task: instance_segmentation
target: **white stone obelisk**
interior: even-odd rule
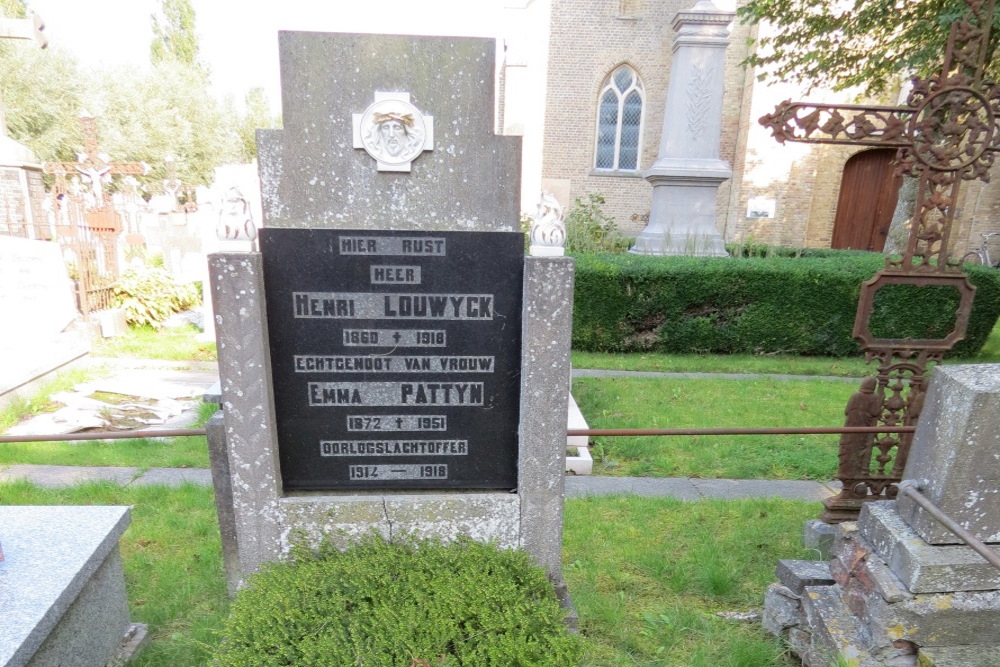
[[[726,256],[723,241],[715,225],[717,191],[720,184],[732,176],[731,166],[720,158],[721,122],[726,49],[729,43],[729,26],[735,15],[732,11],[721,10],[710,0],[699,0],[691,9],[678,13],[674,20],[675,38],[662,132],[657,161],[643,175],[653,186],[649,223],[630,252],[638,254],[661,255]]]

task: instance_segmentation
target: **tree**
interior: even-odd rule
[[[40,161],[76,160],[76,152],[83,149],[83,139],[78,116],[86,104],[84,97],[85,87],[77,62],[71,55],[57,47],[43,50],[24,44],[0,41],[0,92],[6,112],[7,129],[11,137],[32,149]]]
[[[101,147],[117,160],[145,161],[153,169],[145,180],[159,183],[167,176],[165,162],[167,155],[174,156],[178,179],[190,184],[210,184],[214,175],[213,170],[218,164],[239,159],[239,142],[235,129],[236,118],[225,112],[207,90],[207,80],[199,71],[177,62],[161,62],[150,71],[123,69],[103,74],[93,84],[93,112],[100,117]]]
[[[951,24],[968,14],[968,6],[961,0],[854,0],[850,2],[838,2],[834,0],[749,0],[736,11],[743,23],[770,21],[777,29],[772,33],[758,38],[753,52],[743,64],[762,68],[761,79],[770,78],[800,80],[811,87],[821,86],[839,90],[861,86],[869,95],[877,95],[899,83],[901,74],[927,76],[940,65],[946,47]],[[992,58],[998,36],[995,29],[990,46],[990,75],[995,79],[1000,67]],[[993,16],[994,26],[1000,25],[999,13]]]
[[[259,87],[254,87],[247,92],[244,101],[244,114],[240,117],[237,132],[239,137],[242,162],[249,162],[257,156],[255,135],[257,129],[278,127],[277,119],[271,113],[269,103],[263,88]]]
[[[27,9],[22,0],[0,0],[0,17],[14,18],[19,19],[27,18]]]
[[[160,11],[152,16],[153,40],[151,44],[150,55],[152,64],[175,62],[205,72],[198,60],[199,47],[195,26],[195,12],[189,0],[161,0]]]

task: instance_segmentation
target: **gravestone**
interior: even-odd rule
[[[838,654],[860,667],[883,665],[996,665],[1000,651],[1000,571],[949,532],[923,508],[901,492],[899,500],[865,503],[859,521],[839,524],[830,562],[781,561],[778,572],[780,583],[772,585],[766,596],[764,620],[766,629],[787,639],[806,665],[827,665]],[[915,483],[943,512],[996,550],[1000,545],[1000,475],[996,464],[1000,447],[1000,364],[937,367],[931,381],[903,477],[904,484]]]
[[[264,562],[283,557],[297,539],[313,545],[325,536],[341,547],[373,531],[391,540],[407,533],[448,540],[460,535],[526,550],[559,582],[573,261],[564,257],[524,257],[518,217],[519,139],[494,135],[494,44],[493,40],[283,32],[280,36],[284,130],[257,131],[264,218],[259,253],[219,253],[209,257],[224,409],[208,426],[227,573],[232,588]]]
[[[55,242],[0,236],[0,316],[4,324],[0,329],[0,407],[16,395],[30,391],[43,379],[89,351],[89,343],[82,334],[68,329],[80,316],[75,303],[73,283],[69,278],[59,245]]]

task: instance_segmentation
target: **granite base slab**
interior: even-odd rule
[[[10,667],[53,667],[64,665],[83,667],[101,667],[121,657],[121,649],[135,632],[129,621],[123,568],[117,542],[130,522],[128,507],[107,506],[69,507],[3,506],[0,510],[0,532],[3,538],[5,559],[0,565],[0,605],[4,619],[0,626],[0,664]]]

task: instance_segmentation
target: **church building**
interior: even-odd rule
[[[599,193],[606,200],[605,209],[625,234],[639,235],[649,218],[652,188],[642,175],[655,162],[661,138],[678,13],[696,11],[732,14],[737,2],[729,0],[507,0],[510,31],[501,78],[501,127],[505,133],[524,134],[523,211],[530,213],[541,189],[553,193],[567,211],[576,199]],[[848,248],[881,251],[891,236],[906,243],[906,216],[898,201],[913,197],[914,185],[894,175],[894,148],[792,143],[781,144],[757,121],[785,99],[843,104],[859,102],[855,93],[815,89],[806,97],[801,83],[758,80],[758,71],[741,65],[759,31],[773,29],[768,26],[747,26],[733,19],[725,55],[720,157],[731,166],[733,176],[718,188],[715,226],[726,243],[748,242],[795,247]],[[953,232],[953,255],[980,246],[983,231],[1000,231],[1000,177],[990,183],[964,182]],[[707,102],[704,92],[692,84],[684,89],[685,104],[695,108]],[[534,112],[516,98],[540,96],[544,86],[544,109]],[[867,104],[897,106],[899,99],[862,100]]]

